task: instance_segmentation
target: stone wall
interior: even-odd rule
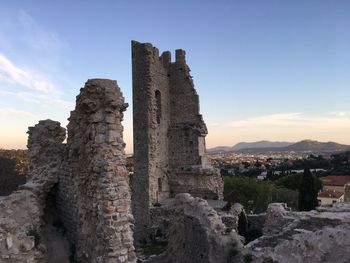
[[[350,202],[350,183],[347,183],[344,187],[344,202]]]
[[[195,197],[200,197],[206,199],[223,199],[223,180],[221,179],[221,175],[218,169],[214,168],[204,168],[196,166],[182,166],[174,169],[170,179],[171,197],[175,197],[179,193],[189,193]]]
[[[132,47],[133,94],[134,151],[133,201],[133,213],[136,221],[135,228],[135,237],[138,242],[144,238],[151,223],[150,219],[149,208],[154,205],[174,196],[178,193],[192,191],[193,195],[209,198],[222,198],[223,186],[222,179],[218,171],[210,168],[203,172],[207,167],[205,152],[205,137],[207,133],[207,128],[199,112],[199,98],[194,87],[190,71],[185,59],[185,50],[176,50],[176,61],[171,63],[171,54],[167,51],[160,56],[158,49],[147,43],[139,43],[133,40]],[[184,167],[185,170],[191,169],[192,173],[183,173],[180,167]]]
[[[164,257],[160,262],[177,263],[183,263],[187,262],[196,263],[205,263],[230,262],[229,259],[238,252],[242,245],[240,238],[237,233],[225,227],[220,217],[213,208],[209,206],[205,200],[198,198],[194,198],[188,194],[180,194],[176,196],[174,206],[174,212],[170,220],[169,239],[168,248]]]
[[[40,234],[41,218],[42,214],[41,205],[36,195],[26,189],[21,191],[17,191],[6,197],[0,197],[0,262],[7,263],[38,262],[44,258],[44,251],[43,246],[39,246],[35,239]]]
[[[246,245],[244,249],[240,250],[236,257],[232,258],[232,262],[242,262],[247,258],[252,262],[260,263],[265,262],[347,262],[348,258],[344,255],[349,255],[349,250],[350,238],[348,234],[350,219],[350,208],[349,204],[343,203],[337,203],[330,207],[319,207],[314,210],[307,212],[293,212],[284,203],[271,203],[266,211],[265,222],[263,229],[264,235]]]
[[[69,233],[69,237],[75,243],[77,261],[82,262],[135,262],[135,258],[131,226],[133,221],[130,203],[131,199],[128,181],[128,173],[125,166],[124,144],[122,135],[123,129],[121,122],[127,105],[115,81],[100,79],[88,80],[77,97],[75,110],[71,112],[68,128],[67,153],[65,161],[64,175],[60,177],[58,188],[59,201],[58,205],[62,215],[64,224]]]
[[[199,112],[199,97],[194,87],[190,70],[186,63],[185,55],[185,51],[181,50],[176,50],[176,58],[175,62],[171,64],[170,71],[170,100],[171,110],[170,114],[171,124],[169,128],[169,165],[173,168],[184,165],[199,165],[204,166],[206,165],[205,150],[205,142],[204,138],[207,134],[207,128]]]
[[[142,220],[142,223],[135,225],[135,237],[141,237],[146,232],[146,228],[150,223],[149,206],[169,197],[168,174],[168,159],[167,132],[170,120],[166,117],[169,115],[169,80],[167,67],[169,66],[170,60],[169,54],[165,53],[160,57],[157,49],[153,48],[151,44],[140,44],[133,41],[132,47],[133,96],[134,144],[134,155],[133,198],[133,213],[136,220]]]
[[[28,134],[28,156],[29,160],[28,175],[29,180],[24,186],[24,188],[29,189],[37,195],[44,208],[45,204],[44,204],[46,196],[54,185],[56,184],[61,173],[62,162],[65,149],[63,142],[66,136],[66,132],[64,128],[61,127],[59,122],[50,120],[43,120],[33,127],[29,127]]]
[[[18,262],[37,262],[45,257],[45,245],[39,243],[40,231],[43,224],[42,217],[45,206],[46,197],[57,182],[60,174],[64,149],[63,141],[66,135],[65,129],[61,127],[59,122],[48,120],[43,120],[33,127],[29,127],[28,148],[29,165],[28,170],[29,181],[23,186],[24,190],[15,192],[8,196],[0,198],[0,262],[7,262],[11,263]]]

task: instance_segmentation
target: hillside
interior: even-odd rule
[[[340,144],[333,142],[320,142],[312,140],[304,140],[296,143],[282,142],[276,142],[264,141],[254,142],[250,143],[244,142],[239,143],[232,147],[225,146],[221,146],[210,149],[208,149],[208,153],[229,152],[237,151],[250,152],[265,152],[274,151],[278,152],[289,151],[296,151],[303,152],[301,151],[322,152],[332,152],[350,150],[350,145],[346,145]]]
[[[235,151],[239,151],[243,149],[265,148],[280,147],[284,147],[290,145],[294,143],[288,142],[275,142],[264,140],[261,141],[253,142],[242,142],[238,143],[231,147],[232,146],[219,146],[214,148],[208,149],[209,154],[210,153],[229,152]]]
[[[237,144],[232,147],[232,150],[236,151],[244,149],[257,148],[270,148],[281,147],[285,147],[290,145],[294,143],[288,142],[274,142],[263,140],[264,141],[252,142],[250,143],[246,142],[242,142]]]

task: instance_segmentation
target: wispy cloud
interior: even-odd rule
[[[350,112],[344,111],[341,111],[337,112],[331,112],[328,114],[332,116],[343,117],[350,117]]]
[[[286,112],[246,118],[234,121],[224,122],[217,126],[213,126],[209,127],[208,144],[209,147],[220,145],[232,145],[241,141],[256,141],[260,140],[283,141],[298,141],[304,139],[313,139],[321,141],[334,141],[347,144],[350,144],[349,132],[350,128],[350,114],[336,114],[324,113],[317,116],[310,116],[300,112]]]
[[[67,42],[50,29],[40,24],[28,13],[24,10],[12,11],[14,10],[7,10],[7,12],[1,12],[0,21],[0,35],[1,37],[0,48],[9,51],[16,51],[19,47],[32,53],[50,55],[46,57],[52,58],[52,56],[59,56],[60,50],[68,46]]]
[[[293,112],[289,113],[281,113],[261,116],[253,117],[241,120],[226,123],[226,126],[237,127],[258,126],[287,126],[299,124],[304,124],[306,120],[302,117],[302,113],[296,112]]]
[[[10,107],[0,107],[0,116],[9,117],[27,118],[34,118],[37,117],[33,114],[31,112],[18,110]]]
[[[261,116],[249,118],[232,122],[225,123],[225,126],[240,128],[279,128],[299,128],[303,127],[324,128],[330,129],[335,128],[343,128],[350,127],[350,114],[339,114],[331,116],[326,114],[314,117],[306,116],[302,113],[298,112],[293,112],[289,113],[281,113]]]
[[[0,98],[2,97],[6,98],[7,97],[12,97],[22,101],[32,103],[43,106],[49,107],[53,107],[63,109],[70,109],[75,105],[71,102],[62,99],[58,96],[59,97],[56,97],[51,94],[35,94],[27,92],[15,92],[3,90],[0,90]]]
[[[27,71],[17,66],[2,54],[0,52],[0,80],[5,81],[12,84],[16,84],[35,90],[46,93],[47,93],[56,89],[53,84],[43,78],[44,77],[37,76],[32,72]]]
[[[68,44],[59,37],[52,31],[47,29],[43,25],[39,25],[28,13],[23,10],[19,10],[17,14],[18,27],[20,28],[21,32],[21,36],[24,41],[33,48],[40,50],[40,52],[46,51],[50,52],[53,50],[57,50]]]
[[[3,101],[7,98],[11,98],[10,106],[17,109],[17,103],[13,105],[13,101],[18,101],[18,104],[25,102],[29,108],[31,103],[36,107],[45,107],[45,109],[71,109],[72,103],[63,99],[63,94],[57,79],[62,68],[60,61],[62,50],[66,46],[66,42],[59,37],[51,30],[42,25],[38,24],[33,17],[23,10],[20,10],[16,13],[5,13],[0,19],[0,36],[2,41],[0,41],[0,85],[0,97]]]

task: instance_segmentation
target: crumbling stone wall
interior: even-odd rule
[[[184,50],[176,50],[176,59],[174,63],[172,63],[169,72],[170,88],[170,116],[171,124],[169,128],[169,161],[170,167],[175,168],[179,166],[194,165],[207,166],[207,161],[205,155],[205,137],[207,134],[207,129],[202,117],[199,113],[199,97],[194,87],[190,70],[186,63]]]
[[[63,141],[65,138],[65,129],[60,126],[60,123],[50,120],[43,120],[33,127],[29,127],[28,148],[29,165],[28,170],[29,179],[21,191],[17,191],[6,197],[0,197],[0,262],[7,262],[11,263],[18,262],[37,262],[45,257],[45,246],[39,243],[38,239],[41,235],[40,230],[43,224],[42,219],[43,212],[45,205],[45,200],[52,187],[58,182],[64,149]]]
[[[344,202],[350,202],[350,183],[347,183],[344,187]]]
[[[174,169],[171,177],[169,181],[170,185],[171,191],[170,197],[175,197],[179,193],[189,193],[195,197],[200,197],[206,199],[223,199],[223,182],[220,174],[218,170],[214,168],[205,168],[194,166],[189,166],[185,167],[179,167],[176,169]]]
[[[130,206],[131,199],[128,181],[128,173],[125,166],[124,144],[122,135],[123,129],[121,122],[127,105],[124,101],[122,94],[115,81],[100,79],[87,80],[76,100],[76,107],[69,118],[66,162],[65,174],[60,177],[58,188],[59,205],[64,224],[69,231],[71,240],[75,243],[77,260],[81,262],[135,262],[135,258],[131,226],[133,219]]]
[[[41,224],[41,217],[42,215],[41,206],[36,195],[28,190],[20,190],[22,191],[17,191],[6,197],[0,197],[0,262],[5,263],[37,262],[44,258],[44,252],[43,247],[35,242],[35,236],[38,235]]]
[[[147,233],[146,229],[150,227],[150,207],[180,193],[192,191],[195,196],[218,199],[222,198],[223,184],[219,171],[212,168],[207,169],[207,163],[205,155],[205,137],[207,133],[206,126],[199,112],[199,99],[193,84],[189,68],[186,63],[184,50],[176,50],[176,61],[171,63],[171,55],[168,50],[159,56],[159,50],[148,43],[140,43],[132,41],[133,96],[134,148],[133,203],[133,213],[136,221],[135,228],[135,237],[139,242]]]
[[[140,45],[136,42],[133,42],[132,60],[133,88],[134,153],[133,195],[133,214],[136,221],[143,221],[135,227],[135,236],[142,235],[146,232],[146,228],[150,223],[149,207],[154,204],[164,199],[169,197],[169,193],[168,178],[169,174],[168,167],[168,157],[167,136],[169,121],[167,117],[169,114],[169,81],[167,68],[170,63],[170,53],[165,53],[159,57],[158,50],[154,48],[149,44]]]
[[[25,184],[24,188],[29,189],[37,195],[44,208],[44,203],[46,196],[54,185],[58,182],[58,178],[61,173],[62,162],[65,148],[63,142],[66,136],[66,130],[60,126],[60,122],[49,120],[42,120],[33,127],[29,127],[28,134],[28,156],[29,160],[28,175],[29,181]]]
[[[196,263],[205,263],[228,262],[238,251],[243,246],[237,233],[225,227],[220,217],[216,212],[205,200],[198,198],[194,198],[188,194],[178,194],[175,199],[175,207],[173,216],[170,220],[169,241],[168,248],[164,257],[160,262],[177,263],[183,263],[187,262]]]
[[[264,235],[253,241],[247,244],[244,248],[240,250],[236,257],[232,258],[232,262],[243,262],[247,257],[253,262],[259,263],[266,262],[348,262],[348,257],[339,255],[349,255],[350,236],[348,235],[350,219],[350,206],[346,203],[337,203],[330,207],[318,207],[314,210],[306,212],[293,212],[284,203],[271,203],[266,212],[266,218],[263,230]]]

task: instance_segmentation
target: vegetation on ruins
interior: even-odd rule
[[[166,250],[167,246],[167,242],[165,241],[157,241],[155,242],[147,243],[142,246],[142,251],[144,255],[148,256],[153,255],[157,255],[161,254]]]

